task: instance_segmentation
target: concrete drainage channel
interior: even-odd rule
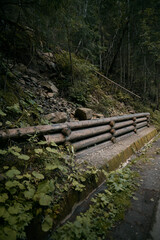
[[[151,129],[144,129],[138,132],[136,136],[137,137],[130,136],[126,139],[123,139],[123,145],[121,142],[117,142],[117,143],[105,149],[104,151],[105,153],[108,148],[110,151],[108,154],[109,157],[110,155],[110,159],[107,159],[108,163],[108,167],[107,168],[111,170],[115,170],[117,167],[117,160],[115,165],[115,159],[119,160],[118,161],[118,166],[121,167],[127,165],[128,160],[135,152],[139,150],[147,143],[151,141],[154,136],[156,136],[157,132],[154,127],[149,128]],[[91,199],[97,194],[103,192],[106,188],[106,182],[104,181],[96,188],[83,200],[75,204],[72,209],[71,213],[66,216],[66,218],[60,223],[63,224],[67,221],[74,221],[79,214],[84,212],[88,210],[91,203]],[[90,164],[94,165],[103,169],[106,169],[106,157],[101,159],[101,163],[100,161],[97,166],[97,162],[98,161],[90,161]],[[88,162],[90,157],[93,160],[93,154],[95,157],[95,153],[89,153],[87,154],[87,158]],[[83,158],[77,158],[77,161],[81,162]],[[102,156],[99,151],[96,153],[98,154],[102,157]],[[86,159],[85,155],[84,157],[83,155],[84,160]],[[155,224],[154,228],[158,227]]]

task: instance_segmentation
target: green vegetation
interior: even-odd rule
[[[85,189],[85,185],[91,183],[98,181],[99,170],[90,167],[86,165],[77,165],[71,156],[69,157],[65,151],[58,149],[55,143],[51,143],[51,146],[46,147],[46,142],[42,141],[38,142],[35,135],[29,139],[29,143],[24,146],[13,144],[5,148],[0,150],[0,210],[0,239],[7,240],[14,239],[26,239],[26,227],[30,224],[32,220],[39,219],[36,224],[41,224],[41,230],[44,232],[49,232],[58,223],[59,215],[63,214],[65,200],[68,196],[68,193],[72,190],[74,196],[74,192],[81,192]]]
[[[160,34],[159,30],[160,20],[160,1],[150,0],[141,1],[121,0],[38,0],[31,1],[25,0],[15,0],[9,1],[1,0],[0,7],[0,112],[0,128],[4,130],[11,128],[24,127],[49,123],[42,118],[50,109],[48,92],[44,88],[38,90],[42,85],[31,84],[35,73],[37,82],[48,81],[55,83],[59,91],[59,99],[52,99],[56,109],[60,97],[64,97],[78,106],[91,107],[94,111],[102,113],[106,116],[123,114],[134,110],[138,112],[150,112],[152,121],[159,131],[160,113],[159,109],[160,97],[160,76],[159,72],[160,58]],[[135,178],[137,174],[128,167],[124,169],[109,173],[91,167],[86,164],[78,165],[75,160],[73,151],[71,147],[59,147],[54,144],[46,145],[46,141],[40,141],[36,135],[26,140],[10,140],[2,142],[0,152],[0,239],[5,240],[27,239],[31,225],[40,224],[39,234],[51,234],[51,232],[65,215],[66,199],[72,203],[84,192],[87,185],[97,184],[101,174],[106,175],[107,190],[102,193],[98,194],[87,212],[78,216],[74,223],[67,223],[52,234],[54,239],[103,239],[116,222],[123,218],[125,210],[128,206],[136,186]],[[126,88],[141,96],[140,100],[135,99],[96,74],[96,71],[100,71],[106,76]],[[43,104],[37,100],[38,94],[43,97]],[[49,52],[53,57],[45,58]],[[29,85],[26,84],[26,79],[30,80]],[[45,109],[46,101],[49,107]],[[143,158],[144,162],[149,160]]]
[[[43,124],[43,119],[41,119],[41,114],[43,113],[43,109],[36,103],[35,98],[32,94],[32,93],[27,92],[27,90],[24,92],[21,88],[16,85],[16,81],[17,80],[13,79],[13,83],[8,84],[8,80],[7,83],[6,90],[2,88],[2,90],[0,90],[0,118],[1,126],[3,129],[8,128],[23,127],[36,125],[41,124]]]
[[[142,101],[152,103],[155,109],[159,108],[159,53],[160,49],[159,44],[159,15],[160,11],[159,2],[155,1],[129,1],[120,0],[116,1],[110,0],[105,1],[89,0],[64,0],[54,1],[38,0],[29,2],[25,0],[20,1],[16,0],[9,2],[2,0],[1,3],[0,13],[2,25],[0,37],[0,42],[1,50],[0,57],[2,66],[6,61],[7,69],[11,69],[8,60],[12,60],[18,63],[22,62],[28,67],[33,66],[35,62],[36,52],[38,50],[54,52],[58,67],[63,68],[63,77],[58,79],[63,92],[68,85],[72,99],[84,104],[87,102],[88,83],[90,86],[95,77],[88,74],[91,64],[101,71],[108,77],[130,90],[138,94],[142,97]],[[80,90],[85,92],[80,94]],[[80,88],[78,92],[77,88]]]
[[[99,193],[96,197],[92,199],[93,204],[92,204],[87,212],[77,217],[74,223],[68,222],[57,230],[53,235],[53,239],[65,239],[63,240],[72,239],[78,240],[83,239],[90,240],[105,239],[106,235],[109,231],[115,224],[119,220],[123,219],[126,208],[130,206],[130,200],[133,195],[136,188],[136,179],[137,173],[131,170],[130,167],[126,167],[126,168],[115,171],[108,174],[106,172],[106,189],[103,193]]]

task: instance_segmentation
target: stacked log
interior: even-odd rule
[[[149,127],[150,119],[150,113],[139,113],[137,114],[133,114],[113,117],[93,120],[88,120],[73,122],[68,122],[59,124],[45,125],[33,127],[19,128],[15,129],[1,130],[0,133],[0,140],[19,137],[23,137],[34,134],[40,135],[44,136],[44,137],[47,142],[51,142],[53,141],[58,144],[62,144],[70,142],[72,144],[76,151],[85,148],[107,141],[111,141],[114,143],[116,142],[116,138],[126,134],[132,133],[136,133],[138,129],[142,129],[144,127]]]

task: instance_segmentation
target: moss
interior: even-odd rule
[[[145,143],[149,142],[155,135],[156,137],[157,131],[155,128],[154,130],[136,141],[123,151],[122,152],[118,154],[107,162],[108,164],[108,170],[111,171],[117,169],[120,165],[121,164],[127,160],[134,152],[139,150],[143,147]],[[104,167],[105,168],[106,168],[105,164]]]
[[[3,98],[4,101],[6,105],[10,106],[19,102],[19,100],[17,96],[14,92],[14,90],[13,92],[10,88],[7,92],[1,90],[0,93],[0,97]]]

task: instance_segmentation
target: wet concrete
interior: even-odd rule
[[[118,224],[112,231],[109,236],[107,236],[106,240],[160,240],[160,180],[160,140],[159,138],[147,152],[147,158],[150,158],[150,160],[146,162],[141,161],[137,163],[135,168],[139,172],[141,177],[139,181],[140,186],[134,195],[136,200],[132,199],[131,206],[126,213],[123,221]]]

